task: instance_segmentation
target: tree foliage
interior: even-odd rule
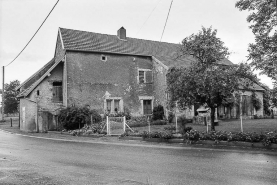
[[[183,56],[188,56],[188,55],[193,57],[199,61],[201,65],[207,65],[215,63],[222,60],[226,58],[229,54],[228,48],[224,46],[224,44],[220,39],[216,37],[217,31],[218,30],[213,30],[212,27],[208,28],[206,28],[202,27],[202,31],[201,29],[198,34],[193,34],[190,36],[183,39],[182,44],[180,55]]]
[[[4,113],[14,113],[18,111],[18,107],[19,101],[16,97],[17,96],[19,92],[14,89],[21,84],[20,83],[18,80],[14,80],[9,83],[5,84],[4,89]]]
[[[249,52],[248,59],[252,61],[251,64],[256,69],[262,70],[262,74],[266,74],[274,80],[276,80],[277,64],[277,33],[276,29],[277,21],[277,11],[276,7],[275,0],[240,0],[236,3],[236,7],[240,10],[248,10],[250,13],[247,18],[247,21],[252,24],[250,26],[255,37],[255,43],[251,43],[249,46],[248,51]]]
[[[226,104],[234,102],[231,97],[233,97],[235,91],[239,89],[242,84],[241,81],[244,80],[244,88],[251,85],[255,77],[252,72],[250,67],[246,64],[232,65],[227,66],[218,64],[218,62],[226,58],[229,54],[228,50],[220,39],[216,37],[216,30],[202,28],[202,29],[198,34],[194,35],[194,34],[184,39],[182,43],[182,51],[181,55],[189,55],[196,59],[189,67],[185,68],[186,67],[177,68],[175,67],[171,68],[167,74],[167,78],[168,90],[172,96],[171,102],[177,101],[179,108],[184,109],[198,103],[205,105],[211,108],[211,127],[214,131],[214,120],[215,108],[224,103]]]

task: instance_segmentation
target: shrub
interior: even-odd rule
[[[132,117],[131,119],[127,121],[127,124],[131,127],[140,127],[147,126],[148,124],[148,118],[145,116],[135,116],[137,117]]]
[[[152,121],[151,124],[152,125],[166,125],[167,123],[167,121],[163,120],[154,120],[156,121]]]
[[[130,120],[131,118],[131,114],[128,108],[126,107],[124,107],[124,112],[109,113],[105,113],[104,116],[105,119],[107,117],[105,116],[116,117],[124,117],[125,115],[126,120]]]
[[[175,116],[172,112],[169,112],[168,118],[168,122],[171,123],[172,123],[173,120]]]
[[[159,106],[154,107],[153,111],[153,115],[152,119],[155,120],[163,120],[164,116],[164,109],[162,105],[157,105]]]
[[[145,139],[146,138],[158,138],[167,139],[171,139],[173,136],[171,132],[159,132],[157,131],[153,132],[149,132],[145,131],[142,133],[142,137]]]
[[[250,133],[243,133],[241,132],[237,133],[217,131],[212,131],[208,133],[204,132],[201,133],[195,130],[189,130],[191,131],[185,133],[184,136],[185,139],[192,141],[204,140],[223,141],[234,141],[253,142],[251,143],[257,142],[261,142],[266,146],[270,145],[272,143],[277,144],[277,132],[268,132],[264,134]]]
[[[190,130],[194,129],[191,127],[185,127],[184,129],[184,133],[189,132],[190,132]]]
[[[176,126],[172,125],[168,126],[166,126],[165,125],[164,130],[169,131],[175,131],[176,130]]]
[[[68,107],[60,111],[60,114],[58,115],[58,119],[61,124],[63,127],[64,128],[68,130],[72,130],[84,127],[85,124],[91,124],[91,117],[94,123],[97,123],[101,121],[101,117],[99,113],[97,111],[88,109],[87,107]]]

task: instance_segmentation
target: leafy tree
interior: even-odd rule
[[[250,27],[255,37],[255,43],[251,43],[249,46],[248,51],[249,52],[248,59],[252,61],[251,64],[256,69],[262,70],[262,74],[266,74],[274,80],[276,80],[277,64],[277,32],[276,28],[277,22],[276,16],[277,18],[276,0],[239,0],[235,6],[241,10],[248,10],[250,13],[247,18],[247,22],[251,23]]]
[[[167,78],[168,90],[171,95],[171,102],[178,101],[178,108],[184,109],[198,103],[209,106],[211,110],[211,129],[215,130],[214,122],[215,114],[215,108],[224,103],[231,103],[230,97],[234,96],[234,92],[238,90],[242,85],[241,81],[244,80],[243,84],[245,87],[250,86],[255,78],[250,68],[247,64],[233,65],[228,66],[219,64],[217,63],[229,55],[228,49],[224,45],[224,44],[220,39],[216,37],[216,30],[212,30],[212,28],[203,28],[198,34],[194,35],[194,34],[184,39],[182,43],[181,56],[191,56],[196,60],[189,67],[171,68],[167,74]]]
[[[18,91],[15,90],[16,87],[20,85],[20,82],[17,80],[13,80],[15,81],[11,81],[9,84],[5,84],[4,89],[4,113],[14,113],[18,111],[18,107],[19,101],[16,97],[18,95]]]

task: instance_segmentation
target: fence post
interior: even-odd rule
[[[10,118],[11,124],[11,128],[12,126],[12,118]]]
[[[109,135],[109,125],[108,116],[106,116],[106,120],[107,130],[107,135]]]
[[[123,128],[125,134],[126,126],[126,117],[124,115],[123,120]]]

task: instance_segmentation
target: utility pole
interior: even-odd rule
[[[2,90],[2,120],[4,120],[4,72],[5,74],[4,69],[4,65],[3,68],[3,77]]]

